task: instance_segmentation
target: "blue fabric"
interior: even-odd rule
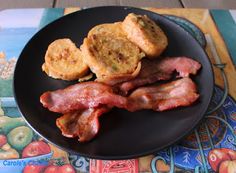
[[[64,8],[46,8],[48,9],[44,9],[44,12],[42,17],[38,28],[40,29],[42,28],[53,21],[63,16],[64,14]]]
[[[236,64],[236,28],[236,24],[233,18],[228,10],[210,10],[210,12],[221,34],[222,35],[228,49],[228,51],[231,57],[234,64],[235,66]]]

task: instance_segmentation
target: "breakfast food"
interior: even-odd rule
[[[157,111],[161,111],[170,109],[175,107],[188,105],[194,102],[198,97],[196,86],[190,78],[184,78],[165,84],[158,86],[149,86],[138,88],[131,93],[129,97],[122,96],[113,92],[112,87],[108,85],[96,82],[88,82],[80,83],[67,87],[67,88],[45,93],[39,98],[44,107],[48,108],[51,111],[59,113],[68,113],[79,110],[83,109],[94,108],[104,105],[111,107],[113,106],[129,110],[130,111],[134,111],[142,109],[152,109]]]
[[[41,95],[40,100],[44,107],[48,108],[51,111],[61,113],[66,113],[77,110],[82,109],[86,109],[92,107],[97,107],[100,105],[107,105],[114,106],[122,108],[126,105],[126,99],[123,97],[119,95],[115,94],[111,86],[101,83],[93,81],[87,81],[89,82],[84,82],[75,84],[68,87],[64,89],[60,89],[55,91],[48,91]]]
[[[144,58],[141,62],[141,70],[137,77],[131,80],[121,83],[116,86],[120,91],[123,95],[126,95],[129,91],[138,87],[141,86],[148,84],[152,84],[158,81],[163,80],[169,80],[172,76],[172,75],[175,70],[178,74],[177,78],[178,77],[187,77],[191,74],[195,75],[200,68],[201,68],[201,64],[198,62],[192,59],[185,57],[169,57],[165,58],[159,59],[154,59],[152,60]]]
[[[189,78],[184,78],[164,84],[157,86],[151,86],[141,87],[132,92],[130,96],[128,98],[129,103],[128,104],[127,109],[132,112],[143,109],[152,109],[155,111],[162,111],[172,109],[181,106],[186,106],[190,105],[196,101],[198,99],[199,95],[197,92],[196,86],[193,81]]]
[[[83,53],[85,63],[88,65],[92,72],[96,74],[97,81],[108,81],[113,78],[118,78],[120,83],[124,77],[124,81],[125,80],[133,78],[137,75],[140,69],[139,65],[140,61],[144,56],[144,54],[135,44],[128,40],[126,36],[122,31],[121,24],[119,23],[115,23],[113,24],[106,24],[95,26],[89,33],[87,37],[84,41],[81,47],[82,55]]]
[[[100,24],[93,27],[88,33],[88,37],[90,37],[94,35],[100,34],[105,35],[111,35],[115,37],[122,37],[122,38],[126,37],[126,35],[122,28],[122,22],[117,22],[113,23],[110,23]]]
[[[94,138],[99,130],[99,117],[104,114],[110,111],[114,106],[132,112],[144,109],[150,109],[154,111],[163,111],[183,106],[188,106],[194,103],[199,97],[196,84],[190,79],[190,75],[196,75],[201,67],[200,63],[187,57],[159,57],[168,45],[167,37],[161,29],[156,23],[146,16],[138,15],[131,13],[121,22],[101,24],[93,27],[88,33],[80,47],[81,51],[68,39],[59,39],[49,45],[45,58],[43,69],[49,76],[66,80],[71,80],[78,79],[79,83],[70,86],[66,88],[53,91],[47,91],[40,96],[40,101],[44,107],[53,112],[64,114],[56,120],[56,124],[64,136],[71,138],[78,137],[80,142],[88,141]],[[91,79],[93,74],[86,76],[85,75],[89,68],[96,76],[95,81],[85,81]],[[154,84],[159,81],[170,80],[174,78],[176,80],[163,84]],[[145,55],[150,58],[144,58]],[[174,72],[178,72],[176,76]]]
[[[137,15],[133,13],[129,13],[126,17],[122,23],[122,27],[123,29],[126,33],[129,40],[130,40],[141,48],[147,56],[151,58],[155,58],[157,57],[164,51],[168,44],[168,41],[166,35],[158,25],[148,17],[145,15]]]
[[[142,87],[137,89],[132,92],[130,96],[122,98],[126,100],[126,104],[122,104],[123,108],[133,112],[138,110],[145,109],[152,109],[155,111],[162,111],[171,109],[182,106],[186,106],[190,105],[195,102],[198,98],[200,94],[197,94],[196,86],[193,81],[189,78],[183,78],[175,81],[157,86],[152,86]],[[107,103],[107,105],[93,106],[87,109],[80,109],[76,111],[72,111],[63,115],[56,120],[57,127],[62,131],[62,135],[70,138],[79,137],[79,141],[82,142],[88,141],[95,137],[99,130],[99,122],[98,118],[105,113],[111,110],[112,108],[111,104]]]
[[[57,119],[56,122],[57,127],[62,131],[63,136],[65,136],[69,138],[79,137],[79,141],[82,142],[88,141],[92,139],[98,133],[99,127],[99,123],[98,118],[103,114],[109,111],[111,108],[104,106],[100,106],[100,107],[81,110],[76,111],[65,114]]]
[[[66,39],[60,39],[56,40],[50,44],[47,50],[45,57],[45,62],[42,66],[43,71],[45,71],[49,76],[54,78],[57,79],[70,80],[74,80],[79,78],[83,76],[87,73],[89,69],[87,65],[83,62],[83,60],[81,52],[70,39],[64,38]]]

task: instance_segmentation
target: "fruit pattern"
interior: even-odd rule
[[[212,169],[217,172],[222,173],[234,173],[236,170],[236,151],[230,149],[224,148],[220,148],[222,149],[214,149],[209,152],[208,157],[208,161],[210,164]]]
[[[25,121],[21,118],[13,118],[6,116],[1,116],[0,119],[0,147],[1,145],[0,154],[0,159],[15,159],[20,158],[20,156],[19,152],[26,146],[30,143],[33,137],[33,133],[31,129],[29,127],[25,126]],[[19,132],[16,130],[19,129]]]
[[[48,144],[43,140],[36,135],[34,133],[26,124],[22,117],[18,117],[14,118],[7,116],[3,115],[3,110],[0,119],[0,160],[4,160],[15,159],[15,161],[26,158],[33,158],[37,156],[42,156],[48,154],[52,152],[51,145]],[[60,159],[52,159],[45,162],[31,162],[33,163],[28,162],[25,166],[21,172],[26,173],[76,173],[76,171],[71,164],[68,164],[67,161],[63,161],[60,157]]]

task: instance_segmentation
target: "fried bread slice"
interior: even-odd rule
[[[112,24],[104,24],[96,26],[89,31],[87,38],[85,38],[83,43],[81,47],[82,55],[83,53],[85,63],[90,67],[91,71],[95,73],[97,77],[97,81],[108,81],[104,79],[113,80],[111,79],[119,77],[119,82],[122,81],[122,76],[127,79],[127,75],[135,77],[133,74],[136,70],[140,61],[144,56],[144,53],[139,49],[137,45],[128,40],[122,29],[120,22]]]
[[[84,76],[88,71],[89,70],[88,66],[84,63],[83,58],[81,52],[71,40],[67,38],[63,38],[65,39],[58,39],[51,43],[49,46],[45,55],[45,62],[42,66],[42,70],[46,72],[49,76],[56,79],[71,80],[75,80],[79,78]]]
[[[106,35],[110,34],[114,36],[121,37],[126,37],[126,35],[122,28],[122,22],[116,22],[114,23],[106,23],[97,25],[91,29],[88,33],[88,37],[91,37],[93,35],[102,34]]]
[[[155,22],[145,15],[137,15],[133,13],[129,13],[126,17],[122,23],[122,27],[128,38],[130,40],[134,43],[139,46],[139,47],[149,58],[153,58],[157,57],[164,51],[168,44],[168,42],[167,38],[165,34],[162,30]]]

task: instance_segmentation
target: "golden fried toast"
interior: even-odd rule
[[[122,27],[128,38],[130,40],[134,43],[139,46],[139,48],[143,50],[147,57],[152,58],[158,57],[165,49],[167,47],[168,43],[167,37],[159,26],[154,23],[156,22],[153,21],[145,15],[137,15],[133,13],[129,13],[126,17],[122,23]]]
[[[135,72],[142,57],[144,57],[144,53],[138,48],[138,46],[129,41],[126,36],[122,30],[121,23],[115,23],[113,24],[104,24],[96,26],[90,30],[89,35],[85,38],[81,48],[85,63],[90,67],[91,71],[95,73],[97,77],[98,81],[105,81],[104,79],[108,78],[110,79],[118,77],[120,81],[123,76],[128,77],[126,76]]]
[[[102,34],[106,35],[109,34],[120,37],[126,37],[126,35],[122,28],[122,22],[116,22],[114,23],[109,23],[101,24],[97,25],[91,29],[88,33],[88,37],[92,36],[93,35]]]
[[[46,72],[49,76],[56,79],[71,80],[75,80],[79,78],[84,76],[88,71],[89,70],[88,66],[84,63],[83,58],[81,52],[71,40],[67,38],[63,38],[65,39],[60,39],[56,40],[50,44],[45,55],[45,62],[42,66],[42,70]]]

